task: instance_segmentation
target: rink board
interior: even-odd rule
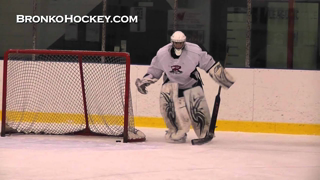
[[[287,123],[272,122],[246,121],[219,120],[218,119],[217,123],[217,127],[216,131],[225,131],[265,133],[293,134],[306,135],[320,135],[320,124],[309,124]],[[61,113],[52,113],[14,112],[8,112],[7,115],[11,120],[11,122],[36,123],[56,124],[75,125],[85,125],[85,118],[83,114]],[[124,118],[123,116],[109,115],[90,115],[90,123],[93,123],[97,125],[104,125],[107,118],[108,120],[108,125],[123,126],[123,121],[119,120]],[[162,118],[152,117],[135,117],[134,119],[136,127],[144,127],[163,128],[167,128]]]
[[[253,132],[269,133],[292,134],[320,135],[320,71],[292,70],[252,69],[237,69],[227,68],[236,78],[236,84],[228,90],[221,91],[221,101],[217,124],[217,131],[230,131]],[[134,82],[137,77],[142,78],[149,66],[135,66],[133,65],[131,69],[131,91],[133,111],[136,127],[146,127],[165,128],[165,125],[161,117],[159,105],[159,97],[162,81],[161,80],[149,86],[147,95],[143,95],[137,92]],[[218,86],[205,72],[200,71],[204,84],[204,89],[207,102],[211,111],[213,107],[214,99],[217,93]],[[48,109],[49,113],[44,113],[39,116],[55,116],[55,121],[59,123],[65,123],[69,121],[71,117],[77,119],[84,118],[78,111],[67,108],[58,103],[57,106],[51,106],[63,111],[70,110],[71,114],[61,113],[50,113],[51,109]],[[109,85],[102,83],[97,85],[99,89]],[[76,94],[81,98],[70,97],[70,101],[77,99],[81,99],[82,95]],[[106,98],[97,98],[96,102]],[[103,122],[97,119],[98,124]],[[2,75],[2,66],[0,72]],[[58,99],[51,98],[55,100],[62,100]],[[109,105],[106,107],[114,107]],[[0,62],[1,67],[3,62]],[[0,88],[1,93],[3,88]]]

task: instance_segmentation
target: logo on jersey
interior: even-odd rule
[[[181,66],[177,65],[172,65],[174,66],[171,66],[172,71],[171,69],[170,73],[177,74],[181,74],[182,72],[181,70],[180,72]]]

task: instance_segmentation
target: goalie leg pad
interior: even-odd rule
[[[235,81],[234,79],[226,70],[220,63],[221,62],[217,62],[208,72],[211,78],[224,89],[228,89],[233,85]]]
[[[200,86],[198,86],[184,91],[184,95],[187,107],[191,120],[191,124],[198,138],[204,138],[209,130],[211,118],[210,120],[210,114],[209,109],[203,90]]]
[[[177,141],[183,138],[186,138],[186,134],[190,130],[190,126],[191,124],[189,115],[187,111],[185,101],[183,97],[179,98],[178,97],[178,84],[174,83],[168,83],[164,85],[163,85],[161,90],[160,101],[160,111],[163,118],[168,129],[168,130],[165,136],[165,139],[170,141],[172,140]]]
[[[188,133],[190,129],[191,123],[190,117],[187,110],[186,106],[185,99],[184,97],[179,97],[181,98],[174,99],[175,108],[176,116],[177,117],[176,122],[178,127],[178,131],[177,132],[172,134],[171,137],[171,139],[176,140],[178,140],[184,137],[186,137],[186,133]]]
[[[171,83],[166,83],[168,84],[163,85],[161,89],[160,98],[160,112],[162,116],[169,131],[169,133],[173,133],[177,131],[178,129],[177,125],[176,124],[176,115],[174,107],[174,103],[173,98],[175,89],[177,89],[176,85]]]

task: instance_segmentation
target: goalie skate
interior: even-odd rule
[[[184,137],[183,135],[180,139],[176,139],[171,135],[176,134],[167,130],[165,136],[165,140],[170,143],[185,143],[187,138],[187,134],[185,132]]]

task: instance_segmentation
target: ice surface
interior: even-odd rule
[[[13,135],[0,138],[0,180],[230,180],[234,179],[247,180],[320,180],[320,136],[312,136],[288,135],[232,132],[216,132],[216,136],[210,143],[199,146],[192,146],[189,140],[196,138],[192,129],[188,135],[188,141],[184,144],[176,144],[166,143],[163,138],[165,129],[147,128],[138,128],[146,134],[148,141],[141,143],[117,143],[118,138],[53,135]]]

